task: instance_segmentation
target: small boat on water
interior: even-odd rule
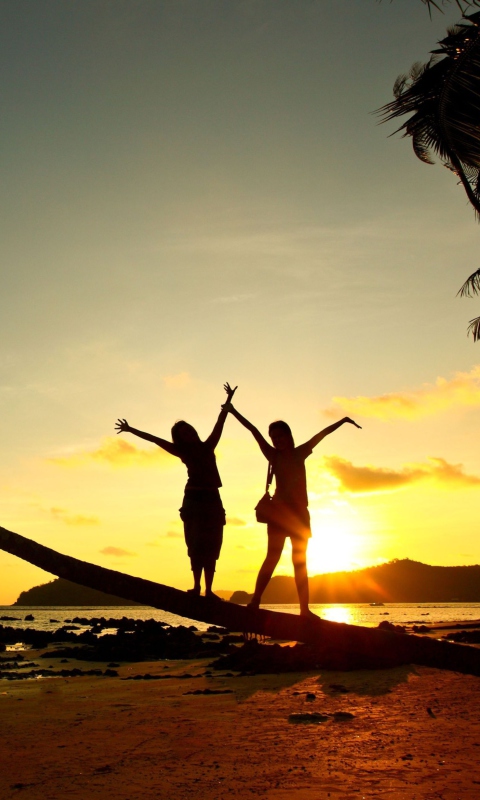
[[[385,604],[382,602],[372,602],[368,604],[372,607],[384,607]]]

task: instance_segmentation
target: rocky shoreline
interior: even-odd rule
[[[153,619],[141,620],[131,618],[75,617],[54,631],[37,630],[33,627],[20,628],[0,624],[0,651],[5,652],[0,658],[0,680],[33,679],[41,677],[80,677],[86,675],[118,677],[116,669],[120,664],[132,664],[142,662],[167,662],[179,660],[208,659],[212,670],[226,670],[241,674],[274,674],[329,669],[348,671],[363,669],[388,669],[405,663],[393,647],[389,652],[364,653],[346,652],[324,641],[316,645],[263,641],[230,632],[224,628],[212,626],[206,631],[200,631],[194,626],[171,626]],[[460,625],[413,626],[409,629],[384,621],[378,626],[402,636],[411,631],[431,637],[473,645],[480,644],[480,622]],[[63,664],[74,662],[93,662],[106,665],[103,669],[87,670],[77,665],[72,668],[55,666],[55,662]],[[39,660],[49,660],[48,668],[40,667]],[[3,623],[19,618],[1,617]],[[34,622],[34,615],[27,615],[25,621]]]

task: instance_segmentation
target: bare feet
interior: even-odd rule
[[[301,611],[300,616],[304,619],[317,620],[320,618],[309,609],[305,609],[307,610]]]
[[[210,590],[210,591],[205,593],[205,597],[212,600],[216,600],[222,602],[222,598],[221,598],[214,593],[214,592]]]
[[[258,610],[259,608],[260,603],[256,601],[252,600],[245,606],[249,609],[254,610]]]

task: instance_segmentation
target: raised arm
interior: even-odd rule
[[[353,425],[358,428],[362,428],[355,421],[348,417],[345,417],[337,422],[325,428],[310,439],[307,443],[312,449],[321,441],[327,436],[335,431],[343,425],[343,424],[348,423]]]
[[[146,432],[141,431],[130,426],[126,420],[127,419],[118,419],[115,425],[116,433],[128,432],[133,434],[140,438],[153,443],[175,456],[179,456],[176,446],[171,442],[155,436]]]
[[[212,448],[214,451],[221,437],[231,401],[232,398],[237,388],[232,389],[228,383],[224,383],[224,388],[227,394],[227,401],[222,408],[217,420],[211,433],[208,437],[206,441]]]
[[[262,452],[269,461],[274,450],[273,446],[269,444],[257,428],[237,411],[230,402],[226,404],[227,409],[246,429],[250,431],[256,440]]]

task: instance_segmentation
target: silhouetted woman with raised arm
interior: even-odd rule
[[[201,441],[196,430],[188,423],[182,420],[176,422],[171,430],[172,442],[131,427],[125,419],[119,419],[116,424],[117,433],[127,432],[158,445],[169,453],[180,458],[187,468],[188,478],[180,514],[184,527],[184,533],[194,579],[194,587],[189,591],[200,596],[202,571],[205,576],[205,597],[215,598],[212,588],[216,562],[219,556],[223,539],[223,528],[225,524],[225,513],[220,496],[219,489],[222,485],[216,463],[214,451],[221,437],[228,412],[228,404],[238,387],[232,389],[227,382],[224,386],[227,396],[227,404],[222,409],[211,433],[205,441]]]
[[[320,441],[347,422],[361,428],[353,420],[347,417],[325,428],[302,445],[295,447],[291,430],[286,422],[279,420],[270,424],[269,430],[272,446],[267,442],[258,429],[237,411],[231,404],[227,402],[226,407],[253,435],[272,468],[276,486],[272,501],[273,521],[267,524],[268,542],[267,555],[260,569],[250,607],[258,608],[264,591],[270,580],[282,553],[286,538],[290,537],[292,545],[292,558],[301,616],[308,616],[312,614],[309,609],[309,589],[306,556],[308,541],[311,535],[306,479],[305,460]]]

